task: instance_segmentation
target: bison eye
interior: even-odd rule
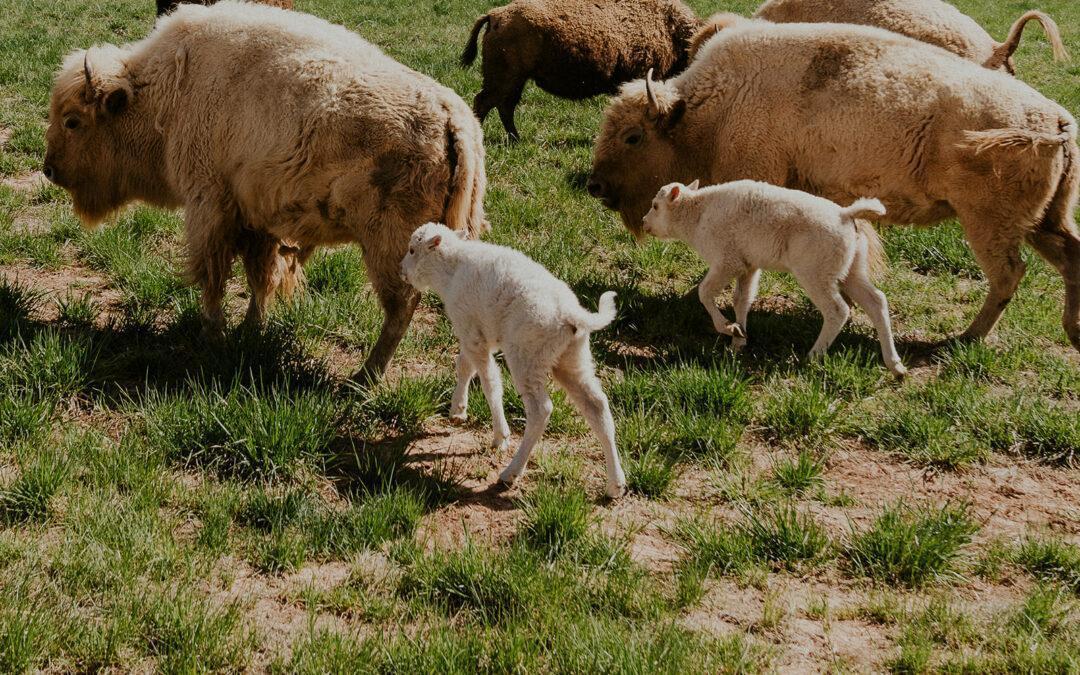
[[[626,137],[625,140],[626,144],[633,146],[638,144],[642,139],[643,135],[639,132],[634,132]]]
[[[64,119],[63,124],[66,129],[73,130],[79,127],[80,121],[77,117],[73,116],[69,116]]]

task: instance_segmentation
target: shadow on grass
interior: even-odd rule
[[[594,351],[599,361],[609,366],[647,368],[677,362],[707,366],[730,348],[730,337],[716,334],[709,317],[698,297],[696,286],[685,294],[648,292],[633,284],[612,284],[610,280],[587,279],[574,285],[574,291],[581,297],[595,297],[607,290],[616,291],[618,313],[612,325],[596,333],[593,339]],[[823,318],[813,305],[803,299],[797,303],[759,297],[749,315],[749,341],[738,357],[751,371],[764,375],[788,369],[792,360],[804,361],[821,328]],[[910,366],[930,365],[938,354],[956,344],[958,337],[935,340],[896,336],[896,345],[905,363]],[[850,321],[830,348],[830,353],[848,350],[881,354],[875,330],[867,326],[854,327]],[[734,312],[730,306],[721,306],[725,316],[734,320]],[[626,346],[643,348],[639,352]]]

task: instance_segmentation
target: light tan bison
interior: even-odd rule
[[[514,112],[528,79],[533,79],[540,88],[556,96],[572,99],[581,99],[615,91],[620,84],[643,75],[651,68],[662,74],[674,74],[686,66],[689,40],[701,23],[692,10],[679,0],[515,0],[508,5],[490,10],[476,21],[461,59],[463,66],[471,66],[477,55],[477,44],[481,30],[487,28],[483,41],[483,88],[474,100],[474,111],[482,123],[492,108],[497,108],[502,124],[512,140],[519,136],[514,120]]]
[[[1003,68],[1011,74],[1016,74],[1012,55],[1017,48],[1026,24],[1033,20],[1040,23],[1051,45],[1053,57],[1061,61],[1068,58],[1058,27],[1051,17],[1040,11],[1028,11],[1015,20],[1004,42],[997,42],[975,21],[952,5],[941,0],[767,0],[752,17],[777,23],[847,23],[879,27],[938,46],[991,69]],[[730,22],[730,15],[719,14],[709,18],[692,40],[691,53],[695,53],[702,43]]]
[[[214,4],[218,0],[156,0],[156,12],[159,17],[170,12],[175,9],[178,5],[186,3],[208,5]],[[292,9],[294,5],[293,0],[250,0],[257,2],[286,9]]]
[[[957,216],[990,285],[989,296],[964,336],[978,339],[990,333],[1025,273],[1019,246],[1026,240],[1062,274],[1067,288],[1063,325],[1073,345],[1080,350],[1080,240],[1074,220],[1080,174],[1075,121],[1065,109],[1009,75],[981,67],[939,48],[876,28],[834,24],[778,24],[744,19],[711,39],[683,74],[666,82],[634,81],[608,107],[595,148],[589,192],[620,213],[628,229],[640,235],[642,219],[659,187],[672,181],[718,183],[741,179],[756,179],[817,194],[842,204],[870,194],[884,202],[888,223],[928,225]]]
[[[235,255],[242,256],[253,298],[249,318],[260,321],[277,285],[289,274],[289,256],[307,257],[315,247],[349,242],[361,245],[369,276],[387,317],[362,374],[382,374],[416,310],[418,294],[399,278],[398,268],[413,230],[424,222],[439,220],[471,237],[487,228],[482,205],[485,183],[482,131],[468,107],[453,91],[399,64],[351,32],[311,16],[254,4],[223,2],[211,7],[185,5],[161,20],[149,38],[122,47],[106,46],[70,54],[57,76],[52,95],[44,173],[70,193],[84,224],[93,225],[135,199],[163,207],[184,206],[188,277],[201,287],[205,320],[212,333],[223,329],[222,295]]]

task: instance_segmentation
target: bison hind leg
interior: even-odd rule
[[[251,295],[245,320],[245,324],[250,327],[258,327],[264,323],[268,310],[279,288],[286,294],[290,295],[297,282],[300,249],[288,245],[284,245],[275,237],[266,232],[244,231],[241,252],[247,281]]]
[[[1065,283],[1065,306],[1062,320],[1063,326],[1072,346],[1080,352],[1080,237],[1068,230],[1054,231],[1039,229],[1028,234],[1027,240],[1039,254],[1051,264],[1062,276]]]

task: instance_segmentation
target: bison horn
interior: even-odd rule
[[[656,113],[660,113],[660,107],[652,87],[653,79],[653,70],[651,67],[647,73],[645,82],[647,97],[650,105]]]
[[[86,81],[86,86],[88,91],[93,91],[93,69],[89,57],[89,50],[87,50],[84,55],[84,73]]]

